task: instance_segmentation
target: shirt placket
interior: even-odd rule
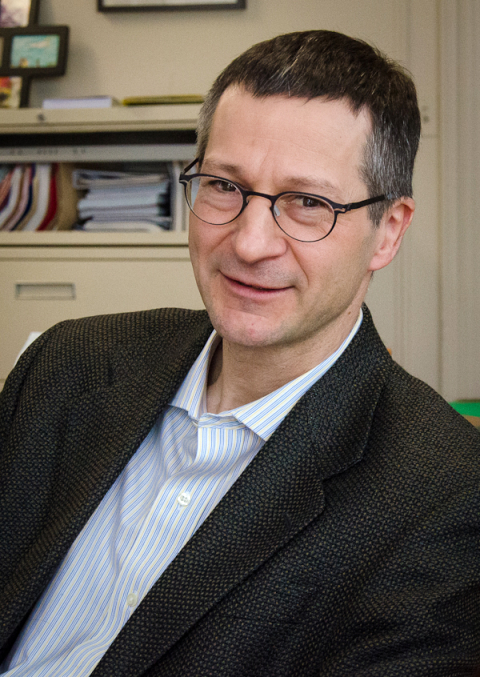
[[[193,462],[184,464],[173,476],[166,479],[140,529],[132,546],[124,556],[122,564],[111,598],[111,616],[116,616],[120,627],[126,622],[152,585],[152,579],[156,579],[195,531],[203,513],[202,505],[197,505],[197,498],[202,498],[204,503],[208,498],[208,488],[205,492],[205,483],[213,480],[204,477],[214,471],[216,465],[213,461],[218,455],[218,436],[214,433],[219,424],[218,418],[205,415],[196,422],[197,451]],[[152,545],[159,554],[154,566],[145,572],[137,563],[144,561],[152,550]],[[201,467],[202,482],[194,473]]]

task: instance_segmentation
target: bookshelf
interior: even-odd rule
[[[43,331],[60,320],[89,315],[130,311],[162,306],[203,308],[191,269],[188,251],[187,216],[182,199],[177,199],[174,217],[174,230],[156,233],[91,233],[65,230],[41,232],[0,232],[0,389],[30,331]],[[195,129],[199,108],[197,104],[102,108],[98,109],[58,110],[27,109],[0,111],[0,163],[51,162],[81,164],[189,161],[195,154]]]

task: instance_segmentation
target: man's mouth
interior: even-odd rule
[[[275,291],[275,290],[271,288],[266,288],[258,285],[243,283],[245,282],[235,281],[242,286],[250,288],[261,291]]]
[[[262,292],[278,292],[283,290],[287,287],[277,287],[279,288],[265,287],[258,284],[245,282],[225,275],[224,276],[227,280],[234,284],[241,285],[239,286]]]

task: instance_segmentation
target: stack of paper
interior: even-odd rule
[[[114,172],[99,170],[78,169],[73,172],[73,184],[76,189],[88,189],[87,195],[78,202],[78,214],[82,229],[90,231],[148,231],[169,230],[172,225],[170,197],[170,181],[167,173]]]

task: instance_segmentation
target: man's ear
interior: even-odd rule
[[[384,215],[379,225],[376,229],[376,244],[373,257],[370,262],[369,270],[372,271],[378,270],[388,265],[393,259],[397,253],[401,244],[404,235],[412,220],[415,208],[415,204],[412,198],[405,197],[397,200]]]

